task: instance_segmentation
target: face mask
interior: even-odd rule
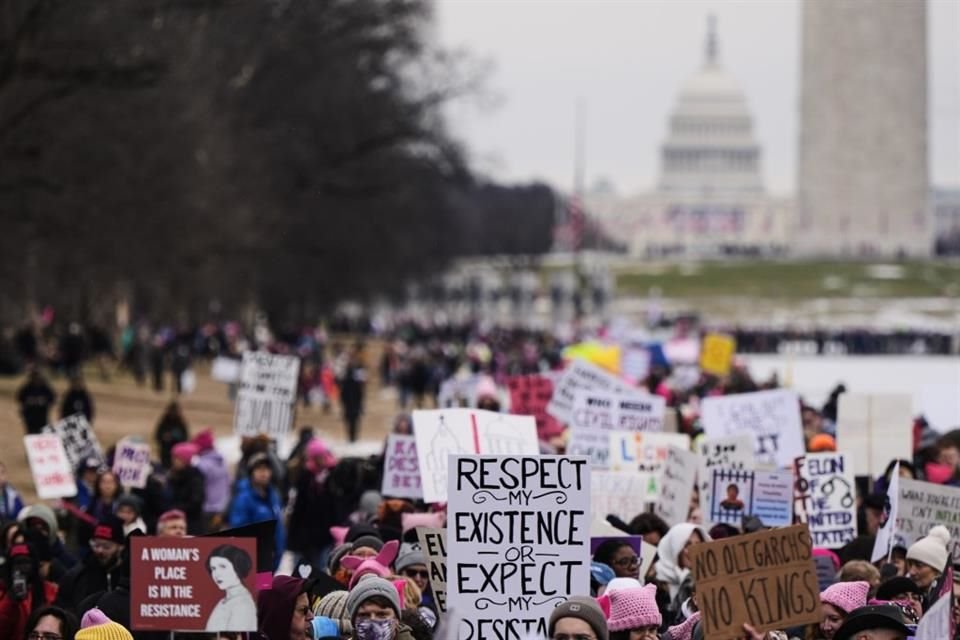
[[[355,630],[356,640],[391,640],[394,635],[394,620],[364,620],[358,622]]]

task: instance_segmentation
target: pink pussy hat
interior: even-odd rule
[[[652,625],[660,626],[662,618],[656,602],[656,585],[649,584],[644,587],[615,590],[609,594],[610,608],[608,627],[611,632],[629,630]]]
[[[868,582],[864,581],[857,581],[853,582],[842,582],[832,585],[822,592],[820,598],[822,603],[830,604],[836,607],[845,613],[850,613],[855,609],[866,605],[867,597],[870,587]]]

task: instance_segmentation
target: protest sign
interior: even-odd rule
[[[609,470],[625,472],[634,471],[657,473],[662,471],[668,456],[668,451],[671,446],[690,451],[690,438],[687,434],[665,433],[651,433],[615,431],[608,434],[609,457]]]
[[[476,407],[476,390],[482,376],[478,375],[470,376],[449,378],[441,383],[437,397],[437,407],[444,408]]]
[[[139,489],[145,488],[152,468],[150,447],[148,443],[136,440],[128,437],[121,440],[116,446],[112,471],[121,485],[125,487]]]
[[[655,513],[665,520],[670,526],[687,521],[693,489],[696,480],[697,468],[697,456],[688,449],[670,445],[667,450],[667,458],[662,470],[661,489],[661,497],[655,505]]]
[[[130,599],[131,626],[133,630],[168,631],[253,631],[257,629],[256,606],[256,580],[254,562],[257,555],[255,539],[249,538],[210,538],[132,537],[131,542],[131,576]]]
[[[960,488],[941,485],[905,478],[899,478],[899,499],[896,512],[895,543],[908,547],[927,534],[932,527],[939,524],[946,526],[950,532],[950,540],[947,549],[953,558],[960,558]]]
[[[421,549],[427,560],[429,575],[429,580],[435,601],[441,613],[446,613],[447,595],[447,567],[446,530],[441,528],[418,527],[416,530]]]
[[[67,417],[43,428],[43,433],[58,436],[63,444],[71,469],[76,470],[81,462],[89,458],[95,458],[100,464],[105,464],[102,449],[92,427],[83,414],[78,413]]]
[[[701,416],[706,436],[712,438],[749,434],[754,440],[754,454],[757,466],[783,469],[791,467],[795,458],[805,454],[805,448],[802,429],[799,398],[795,392],[783,389],[705,398],[701,406]]]
[[[808,523],[815,547],[835,549],[842,547],[853,540],[857,534],[856,492],[853,468],[844,453],[811,453],[796,460],[795,465],[796,478],[794,511],[797,521]]]
[[[447,528],[448,574],[448,608],[461,618],[458,637],[462,640],[516,637],[531,633],[547,637],[547,622],[553,609],[571,595],[589,595],[590,575],[590,468],[584,457],[530,456],[455,456],[451,458]]]
[[[239,436],[253,436],[263,433],[275,439],[284,435],[292,428],[296,403],[300,361],[298,357],[272,354],[260,351],[248,351],[243,353],[238,391],[235,405],[234,430]]]
[[[827,555],[815,555],[814,561],[818,583],[818,587],[821,592],[836,582],[837,569],[833,558]]]
[[[213,538],[253,538],[256,543],[256,561],[255,565],[257,590],[266,590],[271,588],[273,573],[276,563],[276,520],[271,519],[257,522],[251,524],[204,534],[204,537]]]
[[[914,640],[948,640],[955,637],[955,632],[953,628],[953,623],[951,603],[951,597],[947,595],[939,598],[924,614],[917,627]]]
[[[864,394],[844,393],[839,396],[837,427],[837,449],[850,457],[853,467],[858,474],[875,477],[884,473],[890,461],[908,456],[913,449],[913,413],[912,396],[908,394]]]
[[[510,413],[520,415],[528,415],[533,416],[536,422],[538,436],[542,439],[562,432],[562,427],[547,411],[547,407],[553,394],[553,382],[549,377],[541,375],[526,375],[522,376],[512,376],[507,379],[507,384],[510,394]]]
[[[704,438],[697,443],[697,450],[699,462],[697,483],[699,495],[700,510],[706,522],[709,522],[709,515],[711,499],[712,468],[724,468],[738,470],[752,470],[754,457],[753,450],[753,442],[750,436],[745,435],[717,438]]]
[[[627,385],[618,377],[590,363],[580,360],[575,360],[570,363],[554,386],[553,395],[547,407],[547,412],[562,423],[568,424],[572,422],[573,418],[575,395],[578,390],[600,392],[625,393],[628,389]]]
[[[896,542],[895,533],[898,518],[900,493],[899,487],[900,479],[899,474],[900,464],[898,460],[893,468],[890,481],[885,498],[884,508],[881,518],[881,526],[876,534],[870,562],[876,562],[882,559],[890,560],[893,546]]]
[[[735,640],[743,637],[743,624],[749,623],[761,634],[769,630],[795,627],[821,621],[821,608],[816,571],[812,558],[811,539],[806,525],[795,525],[691,546],[690,553],[705,638],[713,640]]]
[[[591,511],[594,519],[605,520],[608,515],[615,515],[628,522],[638,514],[645,511],[648,503],[658,500],[660,496],[660,483],[659,474],[653,473],[603,471],[593,470],[591,474]]]
[[[57,436],[48,434],[37,434],[24,436],[24,443],[38,498],[42,500],[69,497],[77,495],[77,488],[74,478],[74,470],[71,466],[62,442]]]
[[[414,432],[424,500],[429,503],[446,502],[448,457],[454,454],[513,455],[537,455],[539,451],[535,422],[532,416],[521,416],[469,409],[442,409],[442,410],[413,411]]]
[[[219,356],[213,359],[211,370],[211,377],[216,381],[229,384],[237,383],[240,379],[241,367],[241,361],[237,359],[223,356]]]
[[[771,472],[722,469],[714,469],[712,473],[711,502],[709,521],[715,523],[724,523],[741,526],[743,517],[751,515],[760,519],[764,525],[773,527],[790,525],[793,520],[793,483],[792,474],[787,472]]]
[[[649,351],[642,342],[633,341],[623,347],[621,358],[621,372],[625,379],[637,383],[647,378],[651,364],[651,355]]]
[[[736,350],[736,341],[732,336],[714,333],[708,333],[703,339],[700,356],[700,368],[703,372],[720,377],[725,376],[729,374]]]
[[[422,497],[421,479],[420,475],[415,436],[411,435],[389,434],[386,445],[381,494],[388,497],[418,499]]]
[[[615,431],[631,432],[640,431],[662,431],[665,402],[660,396],[650,396],[634,392],[620,393],[577,390],[575,394],[567,453],[571,455],[584,455],[590,458],[592,467],[596,469],[605,469],[609,467],[610,449],[610,438],[608,434]]]

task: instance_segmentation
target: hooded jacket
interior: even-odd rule
[[[297,598],[304,590],[304,580],[287,576],[274,576],[271,589],[259,591],[257,601],[257,617],[259,624],[261,638],[268,640],[289,640],[291,623]]]
[[[205,497],[203,507],[203,511],[208,514],[221,513],[228,507],[231,483],[228,469],[223,457],[216,449],[210,448],[198,454],[195,465],[204,477],[205,489]]]

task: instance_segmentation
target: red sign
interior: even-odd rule
[[[256,631],[256,542],[254,538],[205,538],[133,537],[131,541],[131,624],[133,630],[182,631]]]
[[[563,432],[563,427],[550,415],[546,412],[546,408],[553,395],[553,383],[548,377],[537,375],[527,375],[523,376],[513,376],[507,379],[507,385],[510,391],[511,405],[510,412],[519,415],[532,415],[536,420],[538,439],[547,440]]]

